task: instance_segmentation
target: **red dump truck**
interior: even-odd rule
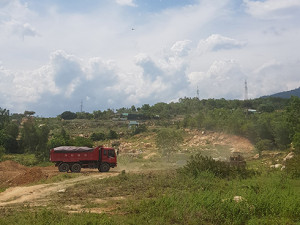
[[[50,162],[54,162],[60,172],[67,172],[71,169],[71,172],[80,172],[82,168],[97,168],[101,172],[108,172],[112,166],[112,168],[117,167],[117,158],[116,153],[114,149],[101,146],[94,148],[85,147],[65,146],[60,146],[50,150]]]

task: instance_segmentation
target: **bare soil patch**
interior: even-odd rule
[[[16,186],[24,185],[36,182],[42,179],[46,179],[56,175],[59,173],[55,167],[54,166],[46,167],[27,167],[13,161],[7,160],[8,161],[0,162],[0,187],[5,188],[9,187]]]

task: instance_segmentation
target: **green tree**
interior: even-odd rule
[[[16,138],[12,137],[12,136],[7,134],[5,131],[6,130],[0,130],[0,145],[4,147],[7,154],[8,153],[23,153],[21,152],[19,147]]]
[[[45,161],[49,159],[49,151],[47,143],[48,143],[48,139],[50,130],[48,126],[47,125],[43,125],[37,129],[38,142],[36,148],[35,155],[38,160]]]
[[[292,96],[288,107],[287,108],[287,120],[289,124],[289,126],[291,130],[291,134],[292,136],[297,132],[299,131],[300,133],[300,98],[298,97]]]
[[[110,130],[107,136],[108,139],[118,139],[119,136],[118,135],[116,131],[112,130]]]
[[[77,117],[76,113],[74,113],[70,111],[67,111],[63,112],[60,116],[62,119],[67,120],[71,120],[76,118]]]
[[[18,124],[12,122],[8,124],[7,125],[4,129],[5,133],[8,135],[9,135],[15,139],[17,139],[17,138],[19,134],[19,128]]]
[[[164,128],[159,131],[156,136],[156,145],[160,150],[162,154],[162,155],[167,156],[169,162],[170,156],[173,152],[174,152],[179,149],[179,145],[183,142],[183,136],[181,131],[180,130],[176,130],[169,128]]]
[[[24,152],[34,153],[38,144],[38,142],[37,127],[35,126],[35,122],[33,118],[29,118],[23,123],[23,127],[21,130],[21,136],[20,140],[21,144],[21,148],[22,148]]]
[[[3,129],[8,122],[9,124],[9,110],[3,109],[0,107],[0,129]]]
[[[296,132],[293,137],[293,147],[295,148],[295,152],[299,154],[300,154],[300,132]]]
[[[101,141],[106,139],[106,135],[104,133],[100,132],[96,133],[92,133],[92,135],[90,137],[91,140],[94,141]]]
[[[59,134],[55,134],[48,142],[48,148],[50,149],[61,146],[66,146],[70,145],[70,135],[68,134],[67,133],[65,129],[63,128],[62,128]]]
[[[36,113],[33,111],[25,111],[24,114],[24,116],[29,117],[34,115]]]
[[[91,139],[83,137],[77,136],[72,140],[71,141],[71,145],[76,146],[80,146],[93,147],[93,141]]]
[[[132,112],[136,112],[136,108],[133,104],[130,109]]]
[[[48,126],[44,125],[36,126],[34,118],[28,118],[28,120],[27,121],[23,123],[23,127],[21,130],[21,139],[20,139],[22,150],[25,152],[34,153],[36,157],[40,160],[45,161],[43,160],[48,160],[49,155],[49,151],[47,143],[48,143],[48,138],[50,130]]]

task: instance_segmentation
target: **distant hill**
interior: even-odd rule
[[[263,98],[270,97],[288,98],[292,97],[290,96],[295,96],[300,97],[300,87],[298,88],[297,88],[293,90],[281,92],[267,96],[263,96]]]

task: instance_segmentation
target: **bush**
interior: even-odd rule
[[[118,139],[118,135],[116,131],[112,130],[110,130],[107,136],[108,139]]]
[[[67,111],[63,112],[60,116],[62,119],[67,120],[71,120],[76,119],[77,116],[76,113],[74,113],[70,111]]]
[[[90,137],[91,140],[94,141],[102,141],[106,139],[106,135],[104,133],[100,132],[98,133],[92,133],[92,135]]]
[[[295,152],[300,153],[300,132],[296,132],[294,136],[293,137],[293,147],[295,148]]]
[[[261,140],[259,140],[255,145],[255,147],[259,153],[260,153],[265,150],[272,150],[274,148],[274,144],[271,140],[265,139]]]
[[[293,158],[286,161],[286,172],[293,178],[300,178],[300,155],[298,154],[293,157]]]
[[[54,137],[48,141],[48,148],[50,148],[51,149],[56,147],[68,145],[66,141],[63,137],[59,136],[55,137]]]
[[[179,170],[180,171],[185,174],[195,176],[193,177],[198,177],[201,173],[205,172],[209,172],[220,178],[237,178],[235,177],[246,178],[255,175],[255,171],[249,170],[244,167],[235,166],[231,166],[229,163],[221,161],[215,161],[212,157],[204,156],[203,157],[200,153],[193,156],[191,156],[191,158],[188,162],[186,166]]]
[[[147,130],[147,126],[145,124],[141,124],[137,127],[132,128],[132,135],[134,135],[148,131]]]
[[[76,137],[72,140],[71,139],[71,143],[70,144],[74,146],[80,146],[93,147],[93,143],[91,139],[86,138],[78,136]]]

